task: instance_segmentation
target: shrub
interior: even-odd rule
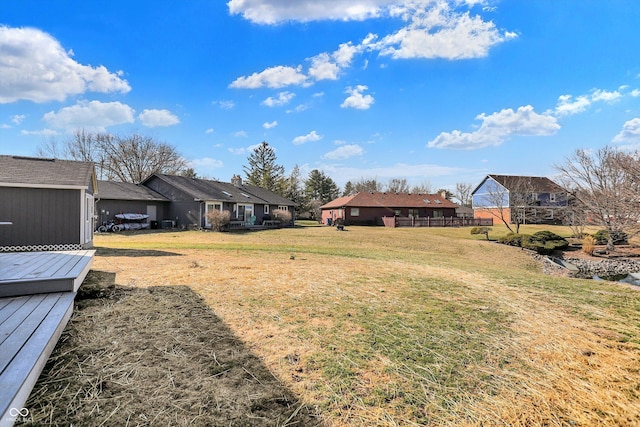
[[[594,239],[596,240],[596,244],[600,245],[604,245],[608,244],[609,236],[609,232],[606,230],[600,230],[593,235]],[[624,244],[628,243],[628,235],[623,232],[613,232],[613,244],[615,245],[620,244]]]
[[[273,216],[275,219],[280,221],[282,225],[288,225],[290,222],[292,218],[292,214],[287,210],[281,209],[277,209],[272,212]]]
[[[523,238],[526,238],[530,235],[524,234],[519,234],[511,232],[498,239],[498,242],[507,245],[521,247]]]
[[[522,239],[522,247],[527,249],[534,250],[540,254],[551,254],[553,251],[565,249],[569,246],[569,242],[564,238],[550,231],[540,231]]]
[[[226,230],[230,222],[230,211],[219,211],[214,209],[206,214],[207,219],[210,224],[213,231],[222,231]]]
[[[595,249],[596,244],[596,240],[593,236],[587,235],[582,239],[582,252],[589,255],[593,255],[593,253]]]
[[[470,230],[470,234],[473,235],[484,234],[487,240],[489,240],[488,234],[491,229],[490,227],[474,227]]]

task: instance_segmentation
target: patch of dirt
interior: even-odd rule
[[[114,274],[91,270],[80,291],[73,317],[46,366],[26,405],[29,410],[29,418],[23,425],[99,425],[250,426],[322,425],[312,408],[299,402],[293,393],[277,379],[196,293],[186,286],[157,286],[146,288],[125,287],[113,283]]]

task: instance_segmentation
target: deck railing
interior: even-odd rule
[[[383,217],[384,225],[388,227],[454,227],[477,226],[493,226],[493,218],[475,218],[453,217],[441,217],[437,218],[425,217]]]

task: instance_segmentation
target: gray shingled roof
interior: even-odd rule
[[[153,201],[168,201],[168,199],[151,189],[142,185],[130,183],[107,181],[98,181],[99,195],[100,199],[119,200]]]
[[[36,158],[4,155],[0,155],[0,185],[3,186],[17,185],[57,187],[78,187],[87,188],[90,186],[94,169],[93,163],[87,162],[53,159]]]
[[[534,191],[540,192],[557,193],[559,193],[567,191],[547,177],[525,176],[502,175],[491,174],[487,176],[492,178],[507,189],[522,188],[523,184]]]
[[[271,191],[250,185],[244,184],[239,186],[229,183],[217,181],[191,178],[173,175],[155,174],[145,180],[145,182],[154,176],[166,182],[199,200],[208,200],[223,201],[235,203],[241,203],[243,202],[250,203],[295,206],[294,202],[283,197]]]

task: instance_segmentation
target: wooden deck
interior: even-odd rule
[[[72,314],[76,292],[90,269],[95,251],[91,250],[75,251],[7,253],[0,253],[0,427],[12,426],[17,419],[28,419],[28,408],[23,407],[45,364]]]
[[[4,298],[0,299],[0,427],[11,426],[19,416],[27,416],[29,410],[23,407],[45,364],[72,314],[75,292],[63,292]]]
[[[78,251],[39,252],[0,253],[0,298],[13,296],[55,292],[76,292],[90,269],[95,250],[80,250]]]

